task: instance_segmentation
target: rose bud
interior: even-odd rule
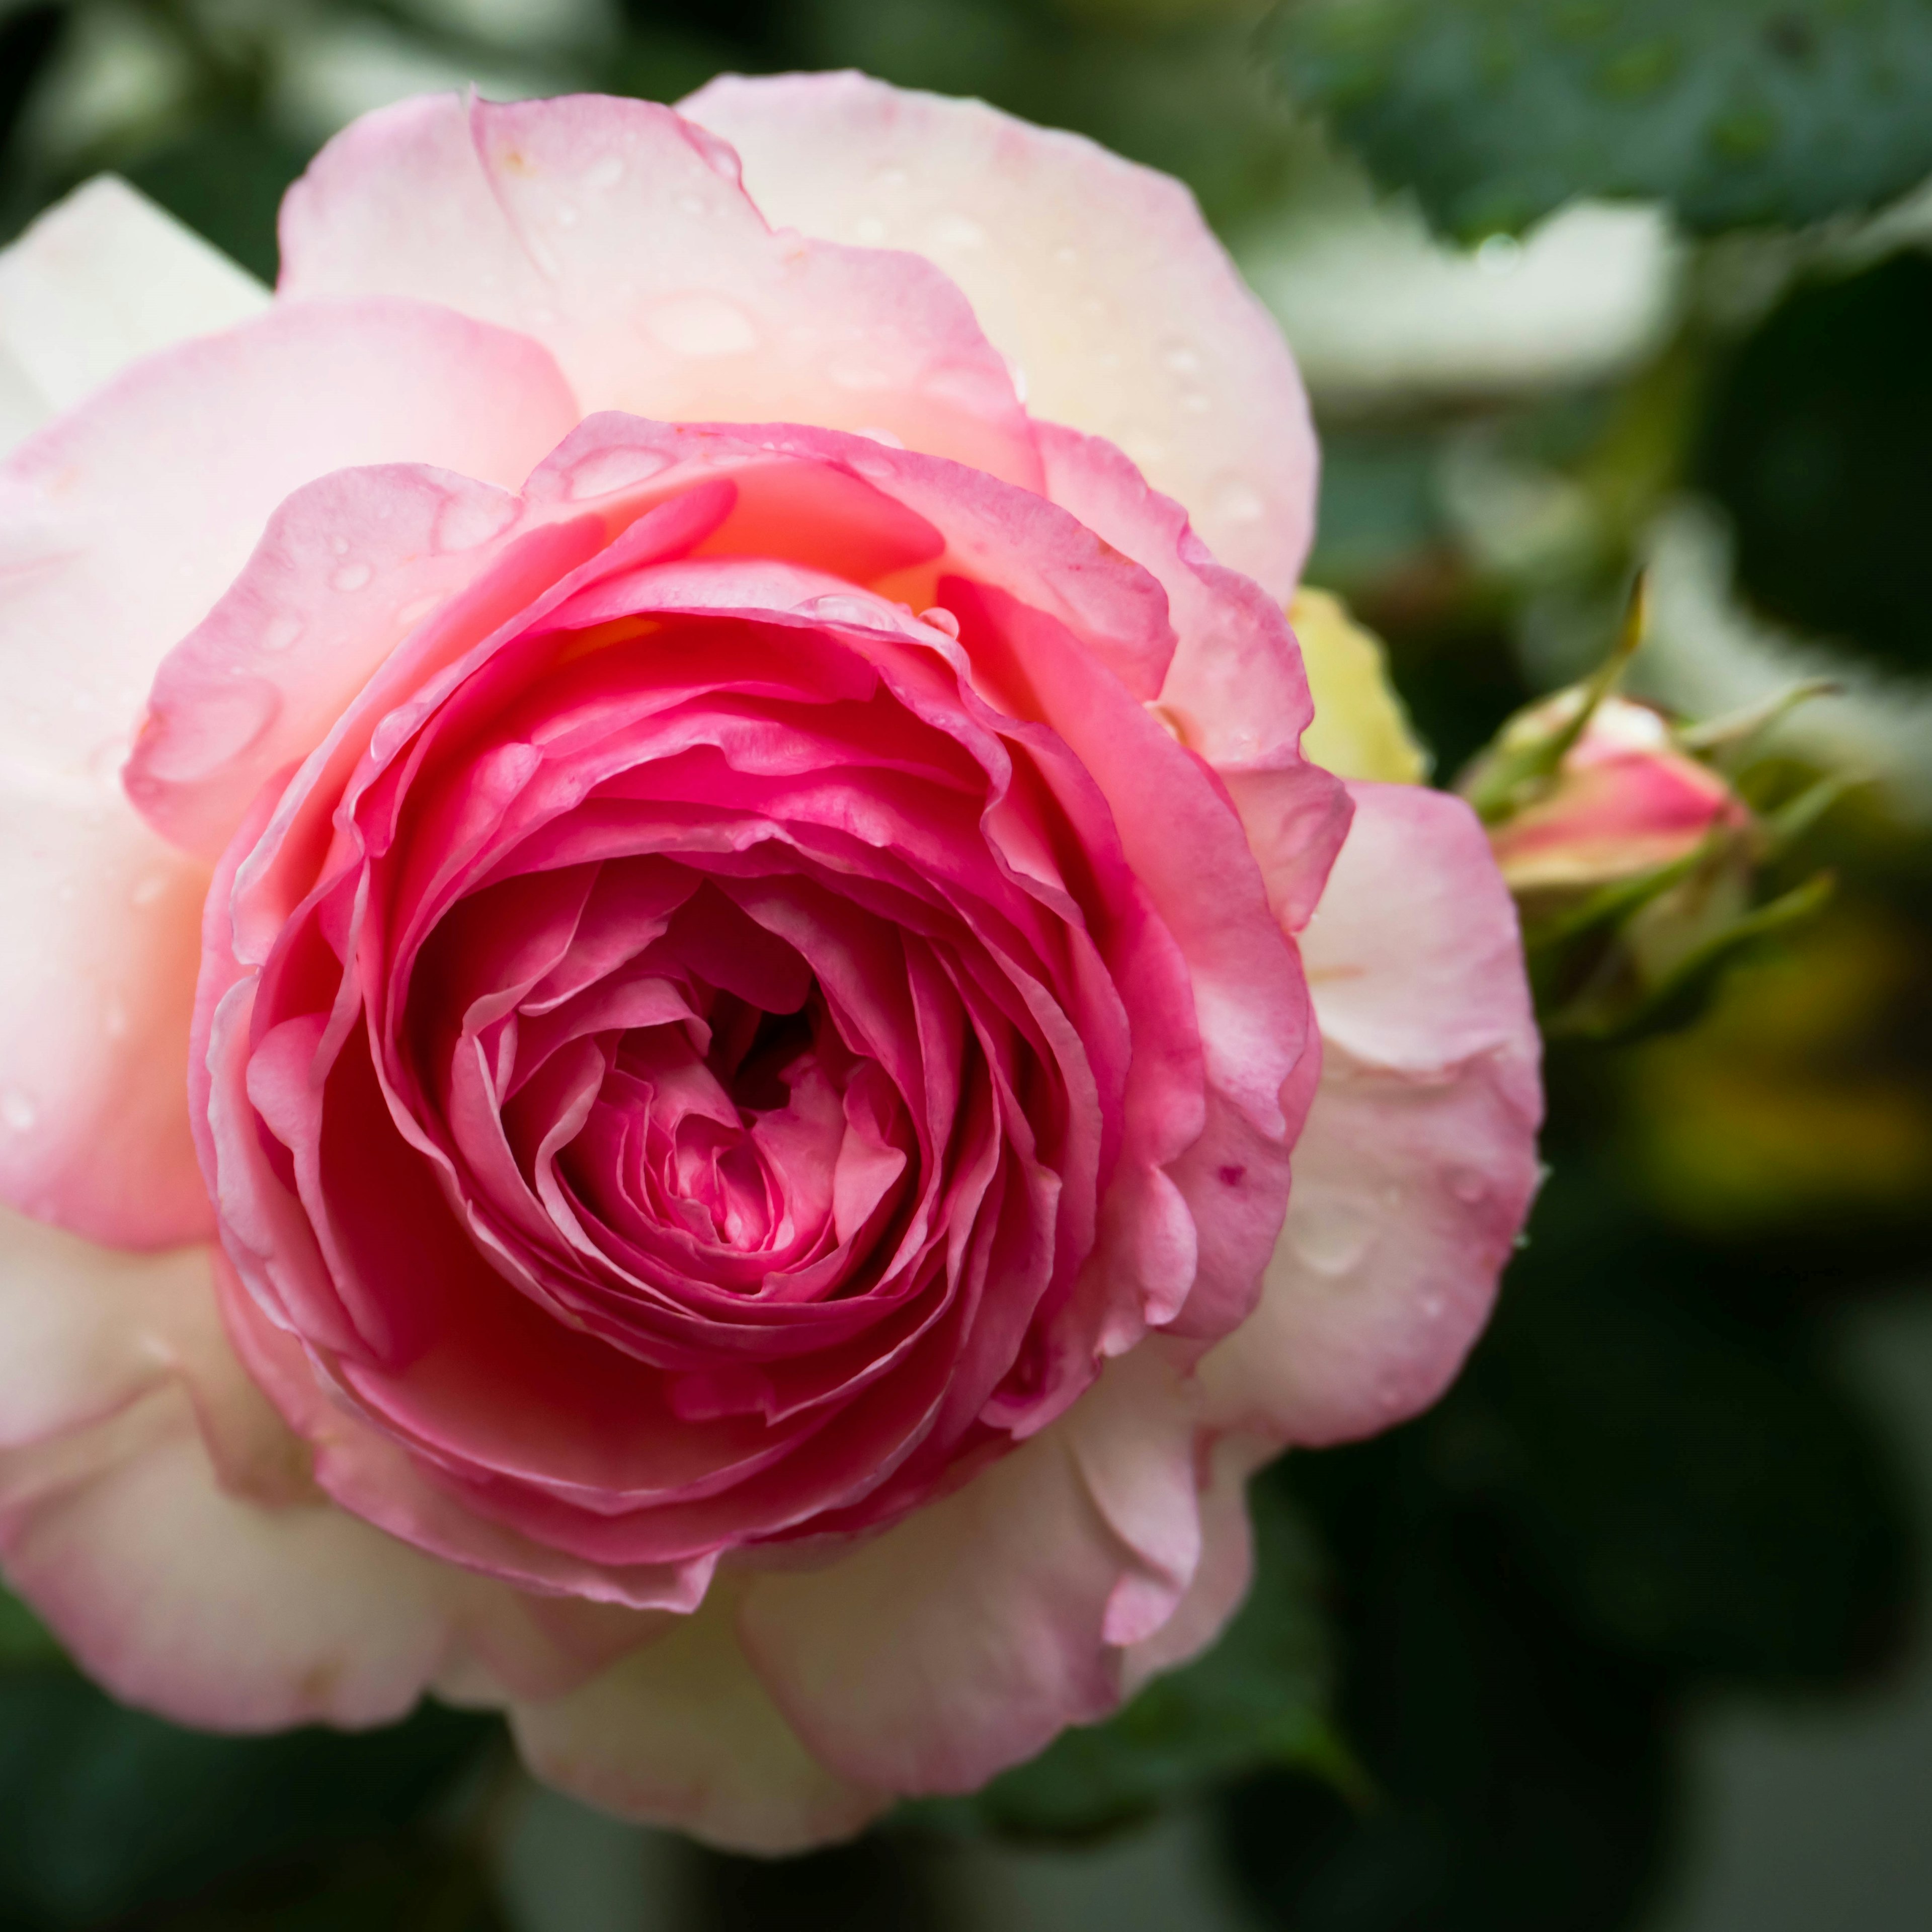
[[[1765,866],[1840,794],[1846,782],[1828,776],[1766,817],[1754,812],[1715,758],[1737,765],[1760,732],[1794,705],[1827,687],[1806,682],[1736,717],[1688,728],[1610,688],[1641,636],[1642,598],[1640,584],[1621,645],[1594,678],[1519,712],[1458,783],[1487,824],[1492,852],[1521,910],[1533,984],[1546,1032],[1609,1038],[1694,1018],[1720,966],[1744,943],[1808,915],[1824,902],[1832,882],[1822,874],[1768,903],[1760,903],[1756,884]]]
[[[1303,754],[1310,689],[1286,610],[1310,538],[1317,452],[1294,363],[1180,188],[1074,137],[847,75],[717,82],[676,111],[632,100],[406,100],[338,136],[287,196],[273,298],[122,189],[84,189],[0,259],[0,373],[46,415],[0,467],[0,1563],[82,1666],[118,1696],[185,1723],[240,1730],[392,1720],[427,1691],[502,1709],[538,1774],[614,1811],[769,1851],[849,1834],[905,1794],[969,1791],[1211,1642],[1247,1587],[1246,1474],[1286,1446],[1366,1435],[1432,1401],[1479,1332],[1534,1185],[1539,1055],[1514,908],[1469,807],[1412,784],[1347,782]]]
[[[1491,845],[1505,880],[1520,899],[1584,890],[1632,879],[1685,858],[1717,835],[1748,827],[1751,816],[1724,775],[1678,748],[1667,718],[1648,706],[1612,694],[1595,703],[1579,734],[1562,752],[1555,769],[1520,806],[1490,825]],[[1507,756],[1557,739],[1570,726],[1586,698],[1581,688],[1572,688],[1520,712],[1503,729],[1497,749]],[[1464,790],[1481,783],[1480,772]]]

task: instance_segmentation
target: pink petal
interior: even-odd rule
[[[1190,1580],[1165,1622],[1127,1650],[1123,1680],[1129,1696],[1153,1676],[1190,1661],[1216,1641],[1246,1595],[1252,1574],[1253,1541],[1246,1492],[1250,1474],[1276,1454],[1276,1444],[1234,1433],[1221,1437],[1211,1448],[1208,1480],[1198,1498],[1200,1554]]]
[[[114,790],[0,764],[0,1200],[97,1240],[126,1247],[155,1248],[208,1236],[214,1220],[190,1138],[187,1096],[188,1022],[193,1008],[207,868],[163,844]]]
[[[902,91],[854,74],[715,80],[680,110],[733,143],[742,160],[747,188],[768,218],[836,241],[910,250],[934,260],[964,290],[992,340],[1022,369],[1033,415],[1106,437],[1124,449],[1156,488],[1180,500],[1215,554],[1285,602],[1293,590],[1312,530],[1318,453],[1304,394],[1280,328],[1244,286],[1184,187],[1073,135],[1035,128],[976,102]]]
[[[0,722],[0,753],[107,782],[126,752],[150,680],[165,650],[202,618],[247,560],[274,506],[300,484],[341,466],[395,460],[435,463],[475,478],[515,483],[576,419],[575,404],[542,350],[530,342],[418,304],[383,302],[281,308],[220,336],[178,345],[142,362],[24,443],[0,468],[0,533],[8,568],[0,579],[0,659],[10,700]]]
[[[667,421],[782,421],[889,433],[904,446],[946,455],[1031,488],[1039,478],[1029,430],[1001,360],[982,337],[965,301],[943,274],[917,258],[813,243],[770,230],[740,188],[730,151],[659,106],[591,94],[502,106],[450,95],[422,97],[364,117],[326,147],[283,205],[281,294],[286,299],[380,293],[416,296],[533,335],[554,351],[588,412],[614,408]]]
[[[619,1816],[676,1827],[715,1846],[769,1856],[793,1852],[853,1835],[888,1804],[888,1796],[842,1780],[809,1756],[746,1663],[734,1633],[730,1604],[715,1598],[661,1639],[566,1696],[513,1706],[512,1725],[524,1757],[544,1780]]]
[[[274,1728],[316,1718],[349,1724],[377,1721],[406,1710],[431,1676],[478,1660],[498,1680],[553,1690],[578,1679],[606,1658],[574,1631],[555,1634],[513,1593],[432,1562],[323,1502],[304,1476],[304,1454],[242,1372],[221,1330],[205,1248],[139,1258],[102,1250],[59,1232],[4,1215],[0,1225],[0,1540],[9,1580],[40,1612],[87,1671],[123,1698],[189,1723],[240,1729]]]
[[[1281,608],[1252,581],[1208,557],[1182,506],[1154,490],[1119,450],[1100,440],[1048,425],[1039,432],[1050,495],[1098,535],[1152,574],[1166,592],[1178,644],[1159,692],[1160,714],[1183,741],[1220,775],[1240,814],[1278,918],[1290,931],[1298,930],[1312,912],[1349,822],[1347,796],[1337,778],[1303,758],[1300,742],[1314,710],[1298,645]]]
[[[136,359],[188,338],[224,329],[256,316],[268,306],[268,292],[202,239],[117,178],[103,175],[85,184],[37,218],[16,242],[0,252],[0,349],[28,385],[44,416],[73,406]]]
[[[1417,788],[1357,784],[1354,826],[1303,944],[1324,1046],[1323,1081],[1294,1157],[1294,1190],[1286,1222],[1256,1314],[1204,1358],[1200,1372],[1214,1423],[1301,1443],[1327,1443],[1376,1432],[1428,1405],[1448,1384],[1483,1324],[1535,1186],[1538,1048],[1513,909],[1475,818],[1459,799]]]
[[[747,1652],[779,1708],[815,1756],[854,1781],[901,1792],[964,1792],[1037,1752],[1067,1724],[1092,1721],[1113,1708],[1120,1695],[1120,1654],[1105,1635],[1111,1608],[1123,1622],[1142,1607],[1122,1586],[1148,1576],[1148,1565],[1122,1542],[1082,1472],[1072,1441],[1078,1406],[1066,1419],[969,1482],[822,1570],[758,1576],[748,1588],[739,1623]],[[1133,1514],[1130,1482],[1108,1500]],[[1174,1541],[1154,1526],[1139,1524],[1164,1546]],[[1094,1452],[1108,1460],[1096,1430]]]

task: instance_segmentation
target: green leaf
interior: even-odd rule
[[[19,1666],[60,1661],[63,1654],[56,1640],[26,1604],[4,1588],[0,1588],[0,1670]]]
[[[1237,1777],[1270,1767],[1304,1766],[1346,1786],[1355,1774],[1326,1716],[1330,1669],[1325,1628],[1318,1600],[1321,1569],[1308,1529],[1275,1484],[1264,1477],[1251,1486],[1250,1502],[1256,1538],[1256,1576],[1249,1597],[1217,1644],[1195,1662],[1152,1682],[1122,1711],[1104,1724],[1067,1730],[1037,1758],[1000,1776],[974,1798],[906,1808],[908,1814],[955,1831],[991,1830],[1022,1837],[1070,1838],[1094,1836]]]
[[[41,1667],[0,1672],[0,1923],[78,1928],[116,1920],[134,1910],[196,1898],[251,1874],[268,1874],[381,1841],[422,1816],[500,1731],[491,1720],[427,1705],[402,1724],[354,1735],[310,1728],[269,1737],[215,1736],[189,1732],[120,1706],[68,1669]]]
[[[1921,0],[1290,0],[1270,20],[1265,41],[1276,71],[1297,104],[1325,116],[1386,188],[1412,187],[1437,226],[1464,238],[1522,227],[1580,194],[1661,199],[1696,232],[1756,224],[1798,225],[1884,202],[1932,172],[1932,119],[1924,106],[1932,82],[1932,6]]]

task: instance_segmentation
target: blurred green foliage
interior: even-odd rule
[[[1277,13],[1269,43],[1282,82],[1298,104],[1328,115],[1386,185],[1414,188],[1434,220],[1466,238],[1521,229],[1580,194],[1661,200],[1693,230],[1708,233],[1753,223],[1796,225],[1875,206],[1916,185],[1932,168],[1932,124],[1924,110],[1932,80],[1932,11],[1919,0],[1710,0],[1688,6],[1680,0],[1298,0]]]

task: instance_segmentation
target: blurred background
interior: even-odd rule
[[[1312,580],[1378,633],[1438,782],[1449,782],[1514,712],[1602,660],[1640,566],[1650,614],[1625,687],[1696,720],[1751,708],[1805,678],[1833,684],[1756,736],[1738,784],[1762,824],[1747,915],[1640,1012],[1552,1028],[1546,1185],[1490,1333],[1442,1406],[1377,1443],[1290,1458],[1257,1484],[1262,1562],[1255,1596],[1215,1653],[971,1801],[909,1808],[854,1847],[771,1866],[728,1858],[596,1817],[523,1780],[494,1722],[434,1708],[381,1733],[212,1739],[120,1708],[76,1677],[22,1607],[0,1596],[0,1928],[427,1928],[427,1932],[705,1932],[744,1927],[1244,1932],[1905,1932],[1932,1922],[1932,9],[1918,0],[0,0],[0,240],[89,174],[114,169],[260,275],[272,277],[278,199],[316,146],[354,114],[415,91],[472,83],[496,98],[592,88],[673,100],[718,71],[853,65],[1078,130],[1185,178],[1295,347],[1321,419],[1326,466]]]

